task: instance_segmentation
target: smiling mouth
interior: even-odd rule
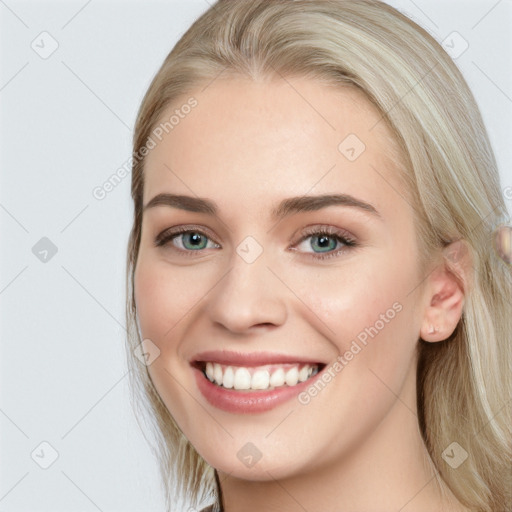
[[[246,392],[271,390],[283,387],[293,387],[312,378],[327,365],[323,363],[294,363],[272,364],[257,366],[243,366],[227,365],[209,361],[197,361],[192,365],[202,372],[205,378],[215,385],[227,389]]]

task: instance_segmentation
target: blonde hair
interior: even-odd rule
[[[493,152],[476,101],[456,65],[432,36],[394,8],[376,0],[258,0],[244,1],[220,0],[197,20],[169,53],[146,93],[138,113],[133,142],[132,196],[134,203],[134,224],[129,238],[127,268],[127,351],[134,402],[152,423],[168,505],[172,502],[172,480],[177,482],[176,496],[191,500],[195,506],[218,487],[217,473],[207,464],[181,432],[157,392],[144,365],[134,358],[134,350],[141,341],[134,298],[133,279],[141,236],[144,160],[140,153],[169,105],[198,86],[211,82],[222,73],[232,73],[256,79],[277,76],[303,76],[337,85],[358,88],[380,110],[400,149],[404,165],[403,177],[415,206],[418,242],[425,256],[422,267],[452,240],[465,240],[471,256],[471,286],[467,288],[462,317],[452,337],[440,343],[418,342],[417,399],[420,429],[429,454],[442,479],[460,502],[472,510],[491,512],[511,510],[511,478],[510,345],[512,328],[510,310],[512,282],[511,269],[492,251],[494,230],[508,219]],[[468,453],[468,459],[455,470],[442,459],[442,452],[455,441]]]

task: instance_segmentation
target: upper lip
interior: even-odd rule
[[[212,362],[227,365],[242,366],[247,367],[268,365],[273,364],[302,363],[321,364],[321,362],[310,358],[286,354],[267,352],[254,352],[246,353],[231,351],[205,351],[195,355],[191,360],[191,364],[207,362]]]

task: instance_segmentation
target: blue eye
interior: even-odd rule
[[[305,253],[314,258],[319,259],[324,259],[330,257],[336,256],[352,247],[356,246],[356,242],[351,238],[332,228],[328,227],[309,231],[310,233],[306,233],[296,245],[294,250]]]
[[[183,228],[180,228],[177,232],[175,231],[171,233],[164,233],[156,237],[155,244],[158,248],[169,244],[170,242],[176,248],[184,252],[193,252],[211,248],[218,248],[219,245],[211,241],[209,237],[204,233],[202,231]]]
[[[311,239],[311,247],[314,248],[315,246],[319,248],[319,252],[328,252],[336,249],[338,243],[337,239],[331,236],[323,235],[314,235]]]
[[[289,249],[318,260],[338,256],[351,248],[357,246],[356,241],[347,233],[330,226],[317,226],[303,231],[301,239]],[[165,231],[156,237],[154,246],[161,247],[169,246],[169,249],[187,256],[199,255],[204,249],[217,249],[222,247],[200,229],[194,229],[189,226],[182,226],[169,231]]]
[[[185,249],[190,249],[195,250],[202,249],[206,248],[208,241],[207,237],[199,233],[191,232],[181,234],[181,235],[176,238],[178,241],[181,236],[181,242]]]

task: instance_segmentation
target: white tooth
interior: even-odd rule
[[[238,390],[246,389],[250,389],[251,385],[251,376],[249,371],[245,368],[238,368],[235,373],[234,380],[234,388]]]
[[[258,370],[252,375],[251,386],[252,389],[267,389],[269,386],[270,376],[268,370]]]
[[[307,365],[306,365],[302,367],[302,368],[299,372],[298,380],[301,382],[303,382],[308,379],[309,368],[311,368]]]
[[[311,376],[313,376],[317,374],[319,370],[318,371],[318,366],[314,366],[316,367],[313,367],[311,372]]]
[[[275,371],[274,371],[270,377],[270,385],[274,387],[283,386],[285,382],[285,374],[283,369],[281,368],[280,368]]]
[[[228,366],[226,370],[224,372],[223,381],[222,383],[225,388],[229,389],[233,388],[234,382],[234,372],[232,367]]]
[[[288,370],[285,377],[286,384],[289,386],[293,386],[297,384],[298,382],[298,370],[296,366]]]
[[[206,367],[206,374],[209,380],[212,381],[214,380],[214,374],[213,365],[211,362],[207,362]]]
[[[214,378],[215,382],[219,385],[221,385],[223,381],[223,374],[221,365],[217,363],[216,362],[213,366],[214,374]]]

